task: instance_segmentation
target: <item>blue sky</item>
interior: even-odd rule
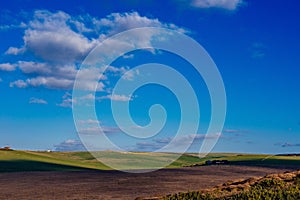
[[[299,3],[295,1],[264,1],[228,0],[220,1],[212,0],[118,1],[50,1],[14,0],[0,4],[0,89],[1,93],[0,104],[0,146],[8,145],[16,149],[42,150],[46,149],[67,150],[81,150],[82,146],[74,124],[72,112],[72,90],[77,71],[81,63],[91,50],[104,39],[131,28],[146,27],[161,27],[183,32],[198,42],[204,47],[216,64],[224,81],[227,98],[227,115],[223,131],[214,150],[220,152],[246,152],[269,153],[300,152],[300,68],[299,48],[300,40]],[[179,105],[174,95],[165,88],[157,85],[148,85],[136,91],[133,98],[111,95],[111,86],[127,71],[135,66],[150,62],[162,63],[172,67],[184,75],[193,86],[200,101],[201,117],[199,130],[190,151],[198,151],[210,118],[210,102],[208,93],[201,76],[196,75],[189,63],[166,52],[137,51],[129,53],[113,62],[103,83],[95,97],[90,98],[95,101],[98,119],[107,136],[114,142],[128,150],[138,150],[147,151],[159,148],[173,137],[179,125],[180,115]],[[136,140],[122,134],[113,119],[110,108],[110,101],[130,101],[133,120],[142,126],[149,124],[148,110],[151,105],[161,103],[169,113],[166,125],[156,137],[145,140]],[[95,132],[98,121],[87,120],[82,122],[91,125],[88,131]],[[186,133],[186,137],[181,138],[180,142],[189,141],[192,133]],[[86,76],[93,76],[94,72],[90,71]],[[84,87],[90,87],[88,81]]]

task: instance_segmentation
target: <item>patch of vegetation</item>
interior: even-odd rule
[[[80,170],[97,169],[101,169],[106,170],[110,168],[101,163],[97,161],[91,161],[91,157],[90,153],[86,152],[50,152],[28,151],[0,151],[0,172],[9,172],[32,171],[69,171]]]
[[[125,152],[101,151],[92,153],[106,163],[110,163],[113,166],[122,166],[122,169],[140,169],[137,167],[156,168],[161,167],[163,162],[167,164],[166,168],[174,168],[204,165],[206,160],[212,160],[216,159],[221,160],[228,160],[230,165],[246,165],[283,167],[291,166],[294,167],[300,166],[300,156],[281,156],[259,155],[244,154],[222,153],[212,153],[207,155],[203,158],[199,158],[198,154],[188,153],[181,155],[174,153],[157,153],[137,152],[123,153]],[[0,172],[15,171],[42,171],[47,170],[51,171],[64,170],[84,170],[88,169],[105,170],[113,170],[111,168],[98,161],[90,152],[57,152],[35,151],[6,151],[2,150],[0,153]],[[29,163],[33,163],[36,162],[35,166],[30,167]],[[24,165],[18,163],[25,163]]]
[[[278,167],[286,167],[295,168],[299,166],[300,166],[300,156],[279,156],[275,155],[259,154],[238,154],[226,153],[228,154],[220,153],[211,153],[206,156],[198,161],[190,165],[185,165],[188,166],[199,166],[204,165],[207,160],[228,160],[230,165],[254,166]]]
[[[277,175],[273,175],[267,176],[257,180],[250,179],[242,181],[235,182],[228,184],[224,184],[221,187],[206,191],[196,191],[176,194],[172,195],[168,195],[160,199],[165,200],[241,200],[239,199],[248,200],[291,200],[300,199],[300,171],[292,173],[288,173]]]

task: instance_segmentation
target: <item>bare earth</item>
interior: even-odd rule
[[[144,197],[159,196],[182,191],[189,191],[207,188],[221,184],[227,181],[258,176],[263,176],[272,173],[282,173],[291,169],[281,169],[261,167],[231,166],[203,166],[203,167],[172,169],[165,169],[154,172],[140,174],[126,173],[115,171],[88,171],[66,172],[28,172],[0,173],[0,199],[10,199],[14,200],[29,199],[38,199],[42,200],[57,199],[85,199],[89,200],[94,199],[120,199],[125,200],[130,199],[134,199],[138,197]]]

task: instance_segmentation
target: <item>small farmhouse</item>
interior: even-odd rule
[[[0,150],[12,150],[11,147],[7,146],[0,148]]]

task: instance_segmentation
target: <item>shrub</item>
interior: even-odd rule
[[[238,200],[242,199],[247,200],[291,200],[300,199],[300,175],[296,175],[293,181],[287,182],[279,179],[273,178],[264,179],[254,184],[249,188],[245,188],[238,192],[232,193],[228,192],[227,188],[225,188],[220,192],[213,191],[204,193],[205,192],[196,191],[184,193],[180,193],[164,197],[164,200]]]

